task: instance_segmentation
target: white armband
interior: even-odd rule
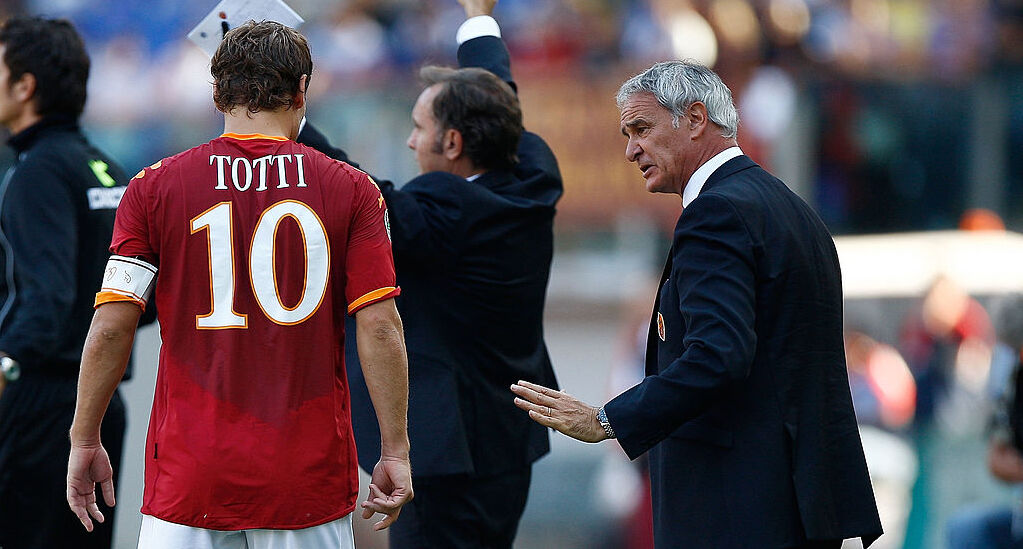
[[[144,308],[151,295],[158,268],[144,261],[128,257],[114,255],[109,258],[105,271],[101,289],[96,298],[96,306],[109,302],[120,301],[132,301]]]

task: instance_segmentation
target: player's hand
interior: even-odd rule
[[[100,484],[105,503],[112,508],[115,504],[112,464],[107,453],[101,444],[85,446],[73,444],[69,459],[67,481],[67,500],[70,507],[89,533],[93,530],[92,518],[101,523],[105,520],[97,505],[96,484]]]
[[[493,10],[498,0],[458,0],[465,10],[466,16],[468,18],[484,15],[492,15]]]
[[[584,442],[599,442],[607,437],[596,417],[597,409],[563,392],[520,380],[511,386],[511,390],[517,397],[513,402],[520,408],[527,411],[531,419],[542,425],[555,429],[568,436]]]
[[[387,528],[397,520],[402,506],[413,498],[410,463],[408,458],[395,458],[383,456],[373,469],[367,499],[361,505],[363,509],[362,517],[369,520],[375,512],[386,515],[372,526],[377,531]]]

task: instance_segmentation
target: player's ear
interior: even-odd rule
[[[457,129],[449,128],[444,133],[442,141],[443,149],[443,153],[446,159],[452,161],[456,160],[461,157],[463,150],[463,139],[461,134]]]
[[[307,75],[301,75],[298,90],[293,99],[292,108],[296,109],[300,109],[305,106],[305,102],[309,79]]]

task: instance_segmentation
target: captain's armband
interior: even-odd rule
[[[136,303],[144,310],[152,292],[158,268],[142,260],[128,257],[114,255],[110,257],[106,266],[100,292],[96,294],[95,307],[111,302],[126,301]]]

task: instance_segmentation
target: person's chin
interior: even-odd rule
[[[649,193],[667,193],[674,192],[669,188],[664,188],[662,179],[656,175],[652,175],[652,176],[645,180],[646,188]]]

